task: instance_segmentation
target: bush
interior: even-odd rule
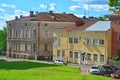
[[[120,57],[118,56],[114,56],[110,58],[113,60],[117,60],[115,61],[120,60]]]

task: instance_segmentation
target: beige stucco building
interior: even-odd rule
[[[54,32],[53,36],[54,36],[53,53],[53,60],[63,60],[67,62],[69,62],[81,64],[95,64],[100,65],[107,64],[108,59],[111,57],[111,36],[110,21],[99,21],[95,23],[90,22],[83,24],[85,25],[79,26],[73,26],[59,30]],[[92,24],[89,24],[90,23]]]

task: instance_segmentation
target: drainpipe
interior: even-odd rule
[[[67,35],[67,54],[66,58],[67,56],[67,61],[65,62],[68,62],[68,55],[69,57],[68,52],[68,46],[69,40],[68,39],[69,33],[70,32],[66,31]]]

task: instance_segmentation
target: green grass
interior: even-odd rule
[[[23,61],[19,62],[0,62],[0,80],[117,80],[112,78],[100,76],[88,75],[84,75],[80,74],[80,69],[71,67],[70,66],[58,65],[50,64],[42,63],[32,62]]]

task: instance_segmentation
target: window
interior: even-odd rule
[[[58,37],[56,36],[54,36],[54,41],[53,45],[58,45]]]
[[[28,26],[27,22],[26,24],[25,22],[25,26]]]
[[[24,30],[24,38],[27,38],[29,34],[29,30],[25,29],[27,30]]]
[[[117,39],[119,42],[120,40],[120,34],[118,34]]]
[[[11,24],[8,25],[11,26]]]
[[[104,62],[104,55],[100,55],[100,62]]]
[[[49,24],[45,23],[44,26],[47,27],[48,25]]]
[[[74,42],[75,44],[78,43],[78,38],[74,38]]]
[[[27,44],[25,42],[25,51],[27,51]]]
[[[9,37],[12,37],[12,30],[9,30]]]
[[[97,61],[97,54],[94,54],[93,58],[96,63]]]
[[[15,49],[16,51],[20,51],[20,44],[19,43],[15,43]]]
[[[78,52],[75,52],[75,58],[78,58]]]
[[[36,52],[36,45],[37,44],[33,43],[33,51]]]
[[[45,30],[44,33],[45,34],[45,38],[48,38],[48,30]]]
[[[69,38],[69,43],[73,43],[73,38]]]
[[[20,30],[16,30],[15,33],[16,37],[20,37]]]
[[[69,57],[72,58],[73,58],[73,52],[71,50],[69,53]]]
[[[60,50],[58,50],[57,53],[57,57],[60,58]]]
[[[33,37],[36,38],[36,30],[33,30]]]
[[[87,60],[90,61],[91,59],[91,54],[89,53],[87,53]]]
[[[117,54],[120,58],[120,49],[117,50]]]
[[[92,44],[91,39],[87,39],[87,44],[90,45]]]
[[[48,45],[46,43],[44,46],[44,51],[48,51]]]
[[[104,45],[104,40],[100,40],[100,45]]]
[[[62,58],[66,57],[65,56],[65,51],[62,51]]]
[[[118,21],[118,26],[120,29],[120,21]]]
[[[98,45],[98,39],[94,39],[93,42],[94,45]]]

